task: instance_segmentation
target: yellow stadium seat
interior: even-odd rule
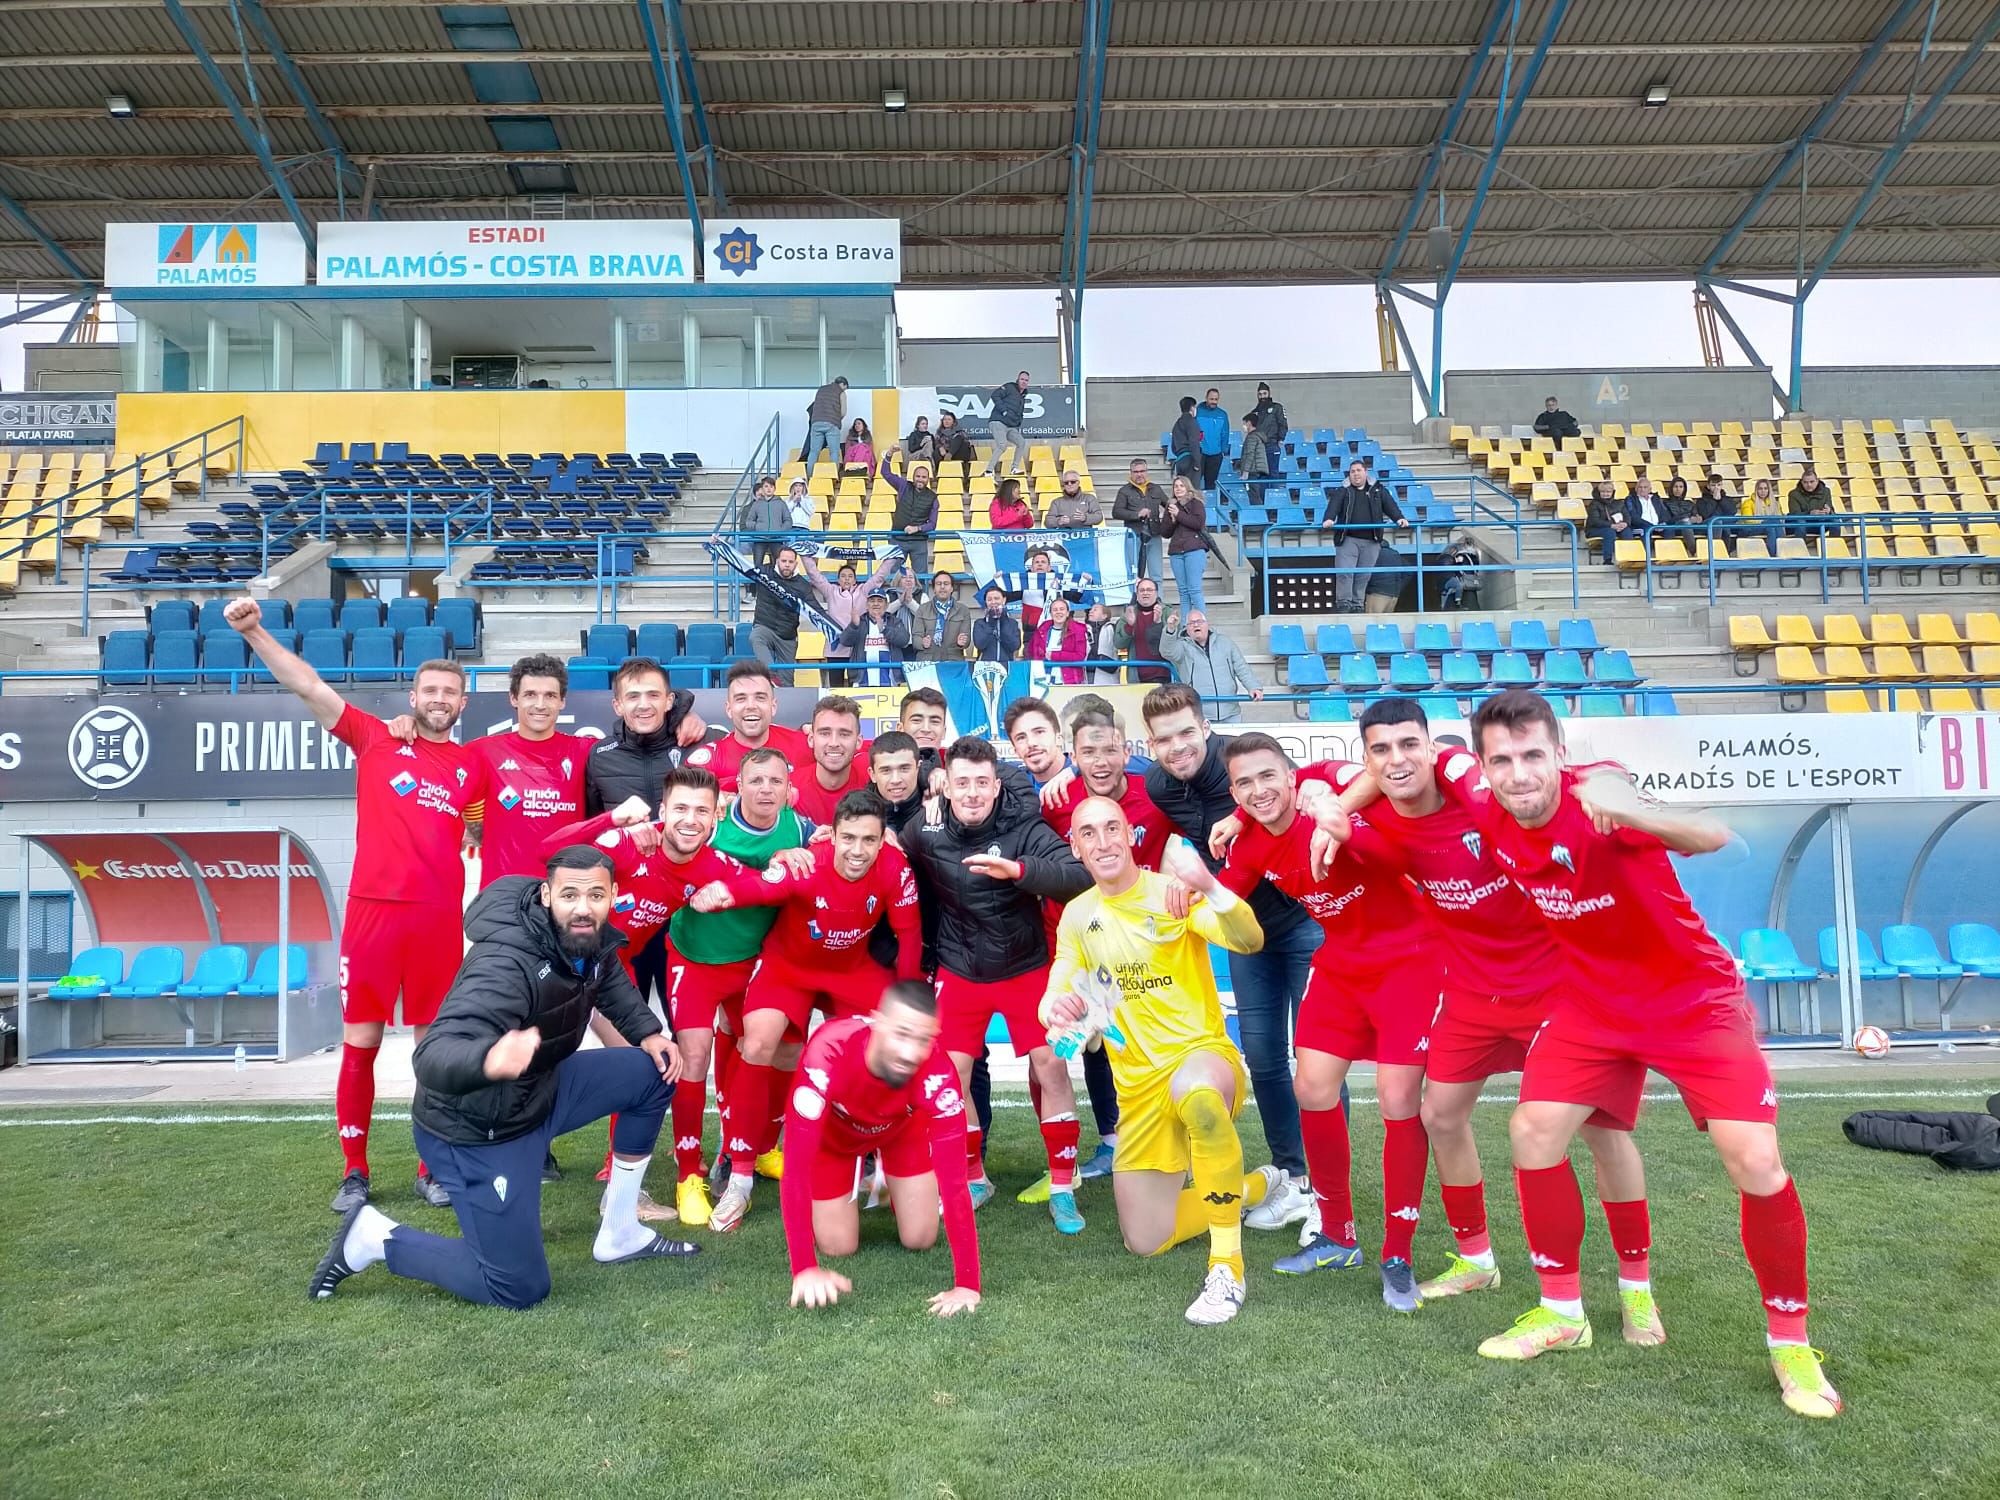
[[[1657,567],[1681,567],[1690,565],[1693,559],[1686,545],[1678,538],[1656,538],[1653,543],[1654,562]]]
[[[1905,617],[1900,614],[1879,613],[1870,615],[1868,631],[1869,641],[1875,645],[1897,645],[1908,647],[1918,644]]]
[[[1745,536],[1737,538],[1735,546],[1735,555],[1738,562],[1772,562],[1772,556],[1767,539],[1762,536]]]
[[[1732,615],[1729,619],[1729,641],[1732,648],[1743,653],[1760,653],[1776,649],[1778,642],[1772,638],[1761,616],[1753,615]]]
[[[1647,565],[1647,556],[1645,544],[1638,540],[1620,540],[1615,543],[1614,555],[1617,568],[1621,571],[1643,572]]]
[[[1776,619],[1776,639],[1779,644],[1814,646],[1821,644],[1821,637],[1808,616],[1797,614],[1779,614]],[[1834,620],[1842,617],[1829,617],[1827,623],[1830,630]]]
[[[1849,614],[1829,614],[1823,618],[1820,628],[1824,642],[1829,645],[1841,645],[1862,646],[1869,644],[1869,639],[1856,616]]]
[[[1866,691],[1858,689],[1838,689],[1829,691],[1823,696],[1826,710],[1833,713],[1871,713],[1873,708]]]
[[[1934,712],[1970,713],[1977,711],[1973,692],[1966,688],[1938,688],[1931,691],[1931,707]]]
[[[1584,502],[1578,499],[1565,497],[1557,502],[1555,510],[1556,519],[1569,521],[1581,527],[1587,519],[1587,508]]]
[[[2000,612],[1970,612],[1965,617],[1963,634],[1965,642],[1975,646],[2000,646]]]
[[[1795,537],[1783,537],[1778,540],[1776,555],[1779,560],[1801,560],[1810,558],[1812,554],[1805,541]]]
[[[1949,645],[1927,645],[1922,648],[1921,657],[1924,678],[1931,680],[1939,680],[1963,678],[1971,674],[1958,647]]]
[[[1886,712],[1918,713],[1924,711],[1920,692],[1915,688],[1883,689],[1880,694],[1881,710]]]
[[[1850,682],[1871,680],[1876,674],[1868,667],[1859,648],[1844,646],[1827,647],[1824,654],[1826,680]]]
[[[1878,678],[1888,680],[1918,680],[1922,676],[1909,648],[1902,646],[1878,646],[1873,653],[1874,675]]]
[[[1827,675],[1820,670],[1809,648],[1794,646],[1777,646],[1775,654],[1777,680],[1781,683],[1819,683],[1827,680]]]
[[[1473,428],[1466,425],[1455,425],[1450,428],[1449,437],[1450,445],[1461,450],[1469,449],[1475,437]]]

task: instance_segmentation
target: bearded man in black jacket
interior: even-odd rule
[[[487,888],[465,915],[472,944],[436,1020],[416,1050],[413,1136],[461,1221],[460,1239],[411,1229],[363,1202],[346,1214],[308,1286],[311,1298],[325,1299],[348,1277],[380,1261],[395,1275],[431,1283],[470,1301],[513,1308],[533,1307],[552,1287],[540,1224],[541,1167],[551,1139],[615,1113],[611,1176],[603,1197],[592,1257],[605,1264],[696,1254],[699,1246],[663,1239],[639,1223],[636,1214],[643,1178],[682,1066],[675,1045],[633,987],[616,952],[624,937],[607,923],[614,892],[612,861],[599,849],[579,844],[554,855],[544,879],[505,877]],[[577,1052],[594,1007],[633,1045]]]

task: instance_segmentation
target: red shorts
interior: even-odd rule
[[[717,1010],[737,1006],[732,1012],[740,1032],[741,1013],[740,1003],[751,974],[758,962],[755,957],[727,964],[703,964],[680,957],[669,942],[666,949],[669,986],[668,1002],[674,1031],[693,1029],[714,1030]]]
[[[930,1138],[922,1123],[914,1119],[882,1134],[861,1150],[850,1152],[841,1148],[827,1149],[823,1144],[810,1168],[813,1200],[817,1201],[851,1198],[859,1185],[863,1159],[870,1150],[878,1154],[885,1175],[892,1178],[912,1178],[933,1172]]]
[[[1556,994],[1552,990],[1527,998],[1498,996],[1454,988],[1447,982],[1441,1005],[1429,1031],[1426,1072],[1430,1081],[1449,1084],[1480,1082],[1493,1075],[1520,1071],[1534,1037],[1553,1009]]]
[[[1772,1075],[1759,1047],[1742,991],[1718,993],[1669,1018],[1614,1025],[1571,1002],[1558,1006],[1531,1046],[1523,1073],[1520,1100],[1591,1105],[1603,1123],[1630,1130],[1636,1122],[1648,1069],[1658,1072],[1677,1088],[1697,1128],[1705,1130],[1710,1119],[1774,1123],[1777,1111]]]
[[[838,973],[808,974],[770,957],[755,961],[741,1006],[746,1013],[770,1008],[784,1013],[792,1027],[803,1037],[816,1007],[832,1018],[872,1014],[893,977],[887,970],[863,957]]]
[[[1403,965],[1384,970],[1335,972],[1330,965],[1312,964],[1295,1027],[1295,1047],[1319,1050],[1350,1061],[1371,1060],[1380,1064],[1424,1067],[1426,1057],[1426,1037],[1437,1008],[1441,981],[1440,966],[1418,955]]]
[[[339,960],[340,1002],[345,1023],[395,1023],[397,994],[401,994],[403,1024],[425,1027],[434,1021],[463,958],[462,913],[460,906],[385,901],[349,896],[342,925]]]
[[[1049,967],[1043,966],[1016,977],[997,981],[976,981],[942,968],[938,971],[937,996],[941,1024],[940,1043],[947,1053],[976,1056],[985,1048],[988,1028],[996,1012],[1005,1019],[1013,1051],[1024,1056],[1034,1049],[1048,1046],[1048,1034],[1037,1013],[1047,990]]]

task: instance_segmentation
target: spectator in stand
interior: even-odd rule
[[[786,505],[791,526],[796,531],[809,532],[817,529],[817,506],[804,479],[794,478],[788,487]]]
[[[874,470],[875,458],[871,432],[866,422],[857,416],[850,425],[842,449],[842,474],[857,472],[865,478]]]
[[[822,450],[837,467],[839,462],[838,441],[841,424],[845,415],[845,396],[849,385],[845,376],[838,376],[816,390],[807,412],[808,430],[806,441],[801,453],[801,460],[810,475],[814,460]]]
[[[1139,573],[1157,581],[1161,576],[1162,539],[1164,534],[1160,527],[1168,499],[1167,492],[1149,478],[1148,461],[1142,458],[1131,460],[1128,480],[1114,496],[1112,518],[1123,522],[1138,541]]]
[[[1044,526],[1053,529],[1077,529],[1096,528],[1103,520],[1101,505],[1094,492],[1082,490],[1080,476],[1076,470],[1068,469],[1062,475],[1060,493],[1050,504],[1044,518]]]
[[[1701,493],[1696,505],[1697,535],[1712,536],[1717,546],[1743,534],[1738,502],[1727,494],[1723,475],[1712,471],[1704,477]]]
[[[1122,618],[1118,620],[1120,650],[1132,661],[1140,664],[1133,669],[1140,684],[1154,685],[1172,681],[1171,672],[1163,663],[1162,638],[1166,609],[1160,599],[1156,582],[1149,578],[1140,578],[1134,589],[1135,602],[1124,610]]]
[[[1810,539],[1818,551],[1820,539],[1830,534],[1838,534],[1837,529],[1816,518],[1830,517],[1835,509],[1832,488],[1818,475],[1815,467],[1807,463],[1788,497],[1788,510],[1795,519],[1787,528],[1790,534]]]
[[[948,570],[939,570],[933,579],[929,594],[912,598],[905,607],[910,616],[908,631],[911,659],[935,662],[965,660],[971,646],[972,617],[969,605],[959,598],[954,575]]]
[[[1100,601],[1091,604],[1085,618],[1089,633],[1091,657],[1100,664],[1090,669],[1089,680],[1094,685],[1117,684],[1122,674],[1116,665],[1102,665],[1118,661],[1123,649],[1120,627],[1105,604]]]
[[[863,614],[844,630],[839,648],[844,656],[863,667],[849,674],[849,686],[890,687],[902,681],[902,667],[910,642],[907,626],[901,613],[890,613],[887,591],[871,582]]]
[[[1176,474],[1161,528],[1167,540],[1168,561],[1177,585],[1180,606],[1185,611],[1205,610],[1204,577],[1210,543],[1207,533],[1205,503],[1197,480],[1185,474]]]
[[[984,593],[984,611],[974,623],[972,633],[974,659],[981,662],[1010,662],[1020,657],[1022,646],[1022,630],[1020,624],[1006,612],[1006,593],[996,584],[989,584]]]
[[[1396,530],[1409,530],[1409,524],[1385,484],[1373,478],[1369,467],[1358,458],[1348,466],[1347,482],[1329,495],[1323,525],[1337,528],[1338,542],[1336,561],[1335,602],[1338,613],[1357,613],[1363,610],[1369,575],[1381,550],[1384,526],[1392,520]]]
[[[1059,594],[1067,598],[1074,610],[1091,581],[1088,574],[1060,575],[1053,573],[1051,555],[1047,549],[1039,546],[1028,551],[1025,560],[1025,576],[1021,592],[1021,620],[1024,638],[1030,637],[1041,620],[1048,601]]]
[[[776,496],[776,480],[768,474],[757,479],[751,500],[744,506],[738,529],[749,537],[752,561],[759,567],[767,567],[773,562],[785,536],[794,529],[790,507]]]
[[[1695,525],[1696,507],[1689,498],[1685,479],[1677,475],[1668,481],[1665,495],[1659,500],[1661,520],[1658,530],[1661,536],[1671,536],[1691,544],[1697,535],[1702,534]]]
[[[1260,501],[1267,483],[1273,472],[1265,443],[1260,430],[1257,418],[1253,412],[1242,417],[1243,439],[1237,462],[1238,473],[1251,487],[1252,502]]]
[[[776,685],[791,686],[790,672],[774,670],[796,662],[801,603],[812,599],[812,585],[802,573],[800,556],[788,543],[780,547],[771,570],[760,570],[760,581],[751,588],[754,604],[751,638],[752,655],[772,669]]]
[[[1581,437],[1580,427],[1575,418],[1561,407],[1556,396],[1550,394],[1545,400],[1544,410],[1535,417],[1533,428],[1537,435],[1554,439],[1559,447],[1563,439]]]
[[[1196,415],[1198,404],[1193,396],[1186,396],[1180,399],[1178,417],[1169,436],[1170,459],[1174,475],[1187,477],[1199,485],[1201,466],[1202,429]]]
[[[956,462],[962,464],[961,481],[969,486],[972,468],[976,461],[976,448],[970,436],[958,424],[955,414],[948,412],[941,414],[933,439],[937,463]]]
[[[1049,600],[1046,613],[1034,630],[1028,653],[1030,660],[1049,662],[1082,662],[1090,657],[1090,635],[1086,623],[1075,616],[1069,601],[1059,594]],[[1063,666],[1055,675],[1057,680],[1070,686],[1084,682],[1084,670],[1080,667]]]
[[[1636,479],[1632,490],[1626,500],[1627,519],[1643,540],[1647,534],[1662,524],[1665,518],[1661,500],[1655,491],[1651,477],[1642,473]]]
[[[851,563],[841,564],[835,580],[830,582],[816,566],[803,569],[804,576],[815,592],[827,614],[840,629],[841,634],[826,644],[829,684],[838,687],[847,682],[846,676],[836,664],[848,658],[847,633],[866,612],[868,599],[879,590],[885,579],[901,562],[901,555],[892,547],[865,583],[857,583],[857,571]]]
[[[1378,550],[1373,568],[1367,578],[1362,610],[1368,614],[1383,614],[1396,611],[1403,593],[1414,580],[1414,571],[1403,554],[1391,546],[1383,545]]]
[[[1786,502],[1778,495],[1774,482],[1769,479],[1759,479],[1754,483],[1749,512],[1751,524],[1745,527],[1746,533],[1756,531],[1762,534],[1772,555],[1776,555],[1779,542],[1786,533]]]
[[[928,570],[932,538],[938,519],[938,495],[932,483],[930,467],[925,462],[911,460],[907,477],[893,472],[891,462],[901,450],[900,445],[892,445],[882,458],[879,473],[892,487],[897,497],[889,525],[908,557],[912,576],[920,577]]]
[[[1170,612],[1161,638],[1164,657],[1177,674],[1203,698],[1210,722],[1233,722],[1241,717],[1241,708],[1235,697],[1246,692],[1252,700],[1261,700],[1264,690],[1235,641],[1210,629],[1205,613],[1197,610],[1188,614],[1184,632],[1180,625],[1180,611]]]
[[[1215,491],[1223,463],[1228,456],[1230,420],[1222,405],[1219,389],[1210,387],[1206,392],[1204,399],[1196,414],[1201,433],[1201,482],[1203,490],[1209,494]]]
[[[1014,382],[995,388],[991,398],[992,410],[989,424],[993,449],[990,470],[996,478],[1003,474],[1002,452],[1010,448],[1012,463],[1022,473],[1027,472],[1028,456],[1027,437],[1024,430],[1026,394],[1030,383],[1029,371],[1020,371]]]
[[[1027,530],[1034,528],[1035,520],[1032,509],[1023,497],[1021,483],[1018,479],[1008,478],[1000,481],[993,501],[989,505],[989,527],[995,531]]]
[[[1264,441],[1267,451],[1267,458],[1275,469],[1276,461],[1289,430],[1284,407],[1272,399],[1271,388],[1267,383],[1260,383],[1257,389],[1257,402],[1251,414],[1256,418],[1258,430]]]
[[[920,416],[915,419],[911,432],[900,444],[909,462],[923,462],[934,466],[938,459],[935,439],[930,430],[928,416]]]
[[[1633,525],[1625,503],[1617,497],[1613,480],[1605,479],[1596,482],[1593,494],[1587,503],[1585,529],[1588,536],[1600,542],[1603,562],[1605,566],[1615,566],[1615,546],[1618,541],[1627,539],[1644,540],[1644,529]]]

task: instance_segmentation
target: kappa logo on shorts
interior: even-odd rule
[[[926,1098],[932,1098],[946,1081],[941,1074],[931,1074],[924,1080],[924,1093]]]
[[[823,1092],[828,1089],[830,1080],[828,1070],[816,1067],[807,1067],[804,1072],[815,1088]]]
[[[404,770],[391,779],[389,783],[390,788],[400,797],[406,796],[416,789],[419,781],[413,774]]]
[[[1763,1092],[1760,1102],[1761,1106],[1776,1108],[1778,1101],[1774,1088],[1767,1088]]]

